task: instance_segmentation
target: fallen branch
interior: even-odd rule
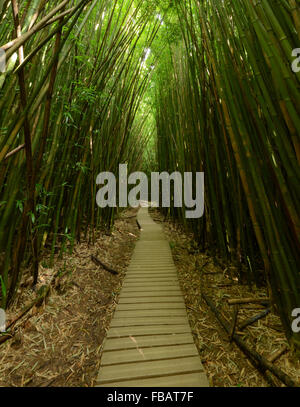
[[[233,340],[242,350],[249,358],[249,359],[263,371],[268,370],[288,387],[299,387],[288,375],[275,366],[268,360],[253,349],[250,349],[245,343],[238,335],[234,334],[233,336]],[[229,336],[230,332],[230,328],[212,302],[206,295],[202,293],[202,297],[203,297],[207,304],[214,313],[217,319]]]
[[[48,295],[49,294],[52,283],[55,282],[55,287],[57,284],[57,278],[61,279],[66,273],[67,271],[63,273],[60,272],[62,271],[57,271],[51,279],[50,283],[48,285],[44,285],[39,289],[37,297],[31,302],[23,308],[21,312],[11,321],[7,325],[6,329],[10,329],[14,327],[17,322],[24,316],[35,306],[39,307],[40,306],[41,306],[43,302]],[[6,333],[2,336],[0,336],[0,344],[4,343],[5,342],[13,337],[15,333],[13,330],[12,332]]]
[[[5,335],[1,335],[0,338],[0,344],[4,343],[5,342],[13,337],[13,334],[11,333],[7,334],[6,332]]]
[[[286,352],[288,351],[288,349],[285,345],[283,348],[277,351],[273,354],[270,356],[269,356],[267,360],[271,363],[273,363],[278,359]],[[267,373],[265,368],[263,372],[264,373],[268,374],[268,371]]]
[[[34,299],[31,303],[24,307],[20,314],[16,317],[7,325],[7,329],[12,328],[16,323],[19,320],[32,308],[35,306],[40,306],[48,294],[50,289],[50,285],[43,285],[39,290],[36,299]]]
[[[235,304],[233,311],[233,317],[232,326],[230,331],[229,338],[230,342],[232,342],[236,327],[237,323],[239,307],[236,305]]]
[[[265,304],[269,304],[270,300],[268,297],[264,298],[253,298],[249,297],[249,298],[230,299],[228,299],[228,303],[229,305],[244,304],[254,303]]]
[[[141,226],[139,222],[138,221],[137,219],[136,222],[139,229],[140,230],[141,230]]]
[[[263,318],[269,314],[270,312],[270,308],[267,308],[267,309],[260,313],[246,320],[239,326],[239,330],[243,330],[244,329],[248,326],[251,325],[257,321]]]
[[[9,322],[6,328],[7,330],[14,327],[15,324],[25,315],[35,306],[40,306],[44,300],[47,296],[50,290],[50,285],[46,286],[44,285],[38,290],[38,295],[33,301],[23,308],[19,315],[16,316],[13,320]],[[0,344],[5,342],[9,339],[10,339],[14,336],[14,332],[10,332],[12,333],[8,333],[5,335],[0,337]]]
[[[273,354],[268,358],[269,362],[273,363],[278,359],[285,353],[289,350],[288,349],[285,345],[282,349],[280,349]]]
[[[91,258],[91,259],[96,265],[101,267],[107,271],[114,275],[118,275],[119,273],[106,265],[99,260],[99,259],[92,255]]]

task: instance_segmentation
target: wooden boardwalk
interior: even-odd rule
[[[97,382],[98,387],[201,387],[208,387],[208,381],[192,336],[188,321],[184,302],[170,248],[161,226],[157,224],[151,219],[147,208],[141,208],[138,213],[138,220],[142,228],[140,239],[137,243],[124,282],[116,309],[104,344],[99,375]]]

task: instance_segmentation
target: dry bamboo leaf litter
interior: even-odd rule
[[[61,269],[67,271],[60,281],[56,289],[52,291],[44,307],[39,308],[36,314],[32,310],[28,316],[20,321],[15,337],[0,346],[0,386],[30,386],[35,387],[56,386],[89,387],[94,385],[97,376],[100,362],[100,352],[105,334],[109,326],[116,303],[117,297],[136,241],[139,233],[134,217],[127,219],[123,217],[128,215],[132,216],[136,214],[136,209],[129,209],[116,222],[113,233],[109,236],[99,233],[94,246],[90,245],[84,240],[76,246],[72,255],[65,255],[64,259],[56,258],[54,267],[50,270],[45,267],[41,267],[41,275],[37,289],[42,285],[50,281],[53,275]],[[35,298],[37,292],[29,287],[24,290],[16,302],[8,312],[8,319],[13,319],[23,306]],[[103,262],[120,271],[120,275],[114,276],[101,268],[94,265],[90,259],[96,253]],[[46,254],[42,264],[46,265],[48,260]]]
[[[229,343],[228,337],[206,305],[201,299],[200,288],[212,299],[229,323],[232,321],[232,309],[227,303],[226,298],[266,297],[266,292],[265,288],[249,288],[248,286],[239,284],[238,280],[234,274],[234,267],[228,266],[223,270],[218,266],[214,266],[213,260],[204,253],[190,254],[190,247],[194,247],[193,235],[184,232],[180,226],[166,220],[163,224],[165,232],[169,239],[174,260],[178,270],[179,279],[187,307],[188,316],[196,344],[212,386],[229,387],[264,387],[269,385],[265,379],[252,365],[246,357],[235,344]],[[278,316],[271,313],[247,328],[241,333],[243,338],[249,346],[254,346],[257,352],[268,358],[281,347],[288,345],[282,328],[280,332],[281,321]],[[300,384],[300,361],[295,361],[288,351],[273,363],[292,378],[295,382]],[[255,304],[244,304],[239,307],[238,319],[239,323],[257,314],[265,308]],[[151,210],[151,214],[154,219],[162,222],[164,218],[157,210]],[[281,382],[273,378],[277,386],[282,386]],[[225,284],[233,280],[235,284],[229,285]],[[273,326],[278,329],[268,329]],[[230,276],[226,275],[230,269]],[[196,270],[195,264],[199,264]]]

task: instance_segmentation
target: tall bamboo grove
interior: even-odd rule
[[[242,278],[259,283],[265,279],[289,341],[294,348],[300,349],[300,334],[292,331],[292,311],[300,306],[300,172],[299,168],[300,154],[300,73],[292,69],[294,59],[293,50],[300,47],[300,21],[299,4],[294,0],[210,0],[204,1],[193,0],[176,3],[183,36],[182,46],[171,49],[169,74],[157,75],[156,103],[157,141],[158,166],[162,171],[204,171],[206,180],[205,195],[205,217],[187,224],[203,247],[209,247],[213,253],[236,263],[239,267]],[[185,223],[183,211],[175,207],[170,213]]]
[[[135,121],[136,113],[149,79],[150,71],[143,66],[144,49],[150,47],[157,30],[157,23],[152,23],[146,7],[141,7],[143,2],[130,0],[118,1],[99,0],[51,1],[39,0],[17,1],[0,0],[0,46],[6,53],[6,71],[0,75],[0,246],[1,305],[4,309],[13,299],[24,269],[31,268],[35,283],[38,278],[39,261],[45,247],[51,250],[51,263],[58,246],[61,253],[72,248],[82,230],[92,238],[96,227],[101,226],[110,227],[114,219],[114,209],[99,209],[96,204],[96,176],[102,171],[112,171],[117,173],[119,163],[127,162],[130,171],[138,169],[146,140],[143,134],[144,121]]]

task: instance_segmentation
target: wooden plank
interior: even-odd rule
[[[151,268],[143,269],[143,270],[140,268],[128,268],[126,272],[126,275],[133,274],[140,275],[138,276],[144,277],[144,275],[159,275],[164,276],[165,274],[168,275],[176,276],[178,279],[178,274],[176,268]]]
[[[138,266],[129,266],[127,270],[127,273],[131,271],[134,271],[140,273],[149,273],[154,272],[159,273],[168,272],[172,272],[177,274],[177,270],[175,266],[170,266],[166,267],[158,266],[146,267]]]
[[[98,378],[98,382],[103,383],[107,383],[131,379],[136,379],[149,378],[175,374],[203,372],[203,368],[200,362],[199,356],[191,356],[191,357],[171,359],[156,361],[147,361],[132,363],[126,363],[117,365],[101,367]]]
[[[159,275],[154,276],[150,274],[150,275],[143,276],[137,275],[135,276],[131,275],[127,275],[124,280],[124,284],[127,282],[135,281],[138,282],[152,282],[150,281],[157,282],[174,282],[172,281],[178,282],[177,276],[175,274],[173,275],[165,275],[161,276]]]
[[[139,336],[154,335],[167,334],[190,333],[190,327],[187,321],[183,324],[177,325],[158,325],[136,326],[131,326],[112,328],[108,330],[107,337],[110,338],[116,338],[132,336]]]
[[[167,376],[144,379],[139,379],[127,380],[119,382],[113,382],[108,385],[111,387],[167,387],[210,387],[205,373],[198,373],[191,373],[175,375],[171,375]],[[107,384],[103,384],[101,385],[97,385],[97,387],[107,387]]]
[[[146,244],[140,240],[137,241],[136,244],[135,248],[139,251],[148,251],[156,247],[158,251],[159,250],[169,249],[170,247],[169,242],[165,239],[161,242],[152,242],[148,244]]]
[[[132,268],[144,270],[145,269],[156,269],[160,270],[165,269],[170,269],[177,270],[174,264],[170,263],[150,263],[144,262],[143,265],[140,261],[138,265],[138,263],[131,263],[128,268],[128,269],[132,269]]]
[[[147,273],[140,274],[133,272],[129,272],[131,273],[126,274],[125,278],[128,280],[133,280],[138,281],[149,280],[162,279],[166,279],[178,281],[177,277],[175,274],[171,273],[167,273],[159,274],[161,273],[145,274]]]
[[[128,276],[134,274],[137,276],[141,278],[145,278],[153,276],[154,277],[168,277],[175,278],[178,282],[178,274],[176,269],[175,268],[173,269],[169,268],[165,269],[156,268],[150,269],[150,268],[143,271],[141,271],[138,269],[132,269],[128,268],[126,272],[126,276]]]
[[[144,254],[132,257],[131,262],[130,264],[134,263],[138,263],[145,264],[143,263],[150,264],[157,264],[164,263],[169,262],[167,263],[173,264],[173,259],[171,256],[167,256],[162,254],[156,253],[147,254]]]
[[[162,254],[162,255],[166,254],[170,257],[173,258],[172,253],[170,253],[170,247],[168,246],[162,247],[153,247],[153,246],[148,249],[143,249],[141,246],[140,248],[136,246],[133,254],[134,256],[137,255],[147,255],[145,256],[156,254]],[[144,243],[143,244],[144,246]]]
[[[120,350],[131,349],[136,349],[137,346],[142,348],[147,347],[166,346],[167,345],[171,346],[183,344],[194,344],[193,338],[190,333],[184,333],[180,334],[168,334],[156,335],[142,336],[119,338],[110,338],[105,340],[104,347],[104,351]]]
[[[179,284],[178,279],[177,281],[174,277],[173,279],[168,279],[167,281],[161,280],[157,281],[153,280],[146,280],[140,281],[136,279],[126,280],[124,280],[124,284],[123,282],[124,287],[131,286],[141,287],[146,286],[147,288],[152,287],[162,287],[166,290],[166,287],[180,287]]]
[[[132,284],[139,285],[143,285],[157,284],[161,283],[162,284],[175,284],[179,286],[179,284],[175,277],[168,277],[162,278],[156,277],[140,278],[136,278],[133,276],[127,276],[124,280],[124,285]]]
[[[168,286],[165,285],[160,287],[158,286],[154,287],[156,286],[150,287],[152,286],[142,288],[138,287],[129,287],[125,286],[122,288],[121,295],[128,293],[133,292],[138,294],[138,296],[145,295],[148,293],[160,293],[158,292],[165,293],[160,295],[173,295],[174,292],[178,295],[182,294],[180,293],[179,283],[177,286],[173,286],[168,289]]]
[[[155,286],[160,286],[158,285],[165,286],[169,286],[167,287],[173,286],[180,287],[178,280],[177,281],[175,277],[170,277],[162,278],[156,277],[140,279],[133,276],[131,278],[127,277],[124,280],[124,284],[123,282],[124,287],[127,286],[135,286],[139,287],[148,286],[146,287]]]
[[[138,307],[136,303],[128,303],[130,304],[124,303],[118,304],[116,308],[116,311],[123,310],[123,311],[128,310],[137,310],[135,309],[144,310],[150,310],[165,309],[169,310],[173,309],[178,310],[182,310],[186,311],[185,305],[183,301],[179,301],[181,302],[168,303],[164,303],[160,302],[156,303],[140,303],[139,302]]]
[[[178,317],[182,316],[186,317],[186,310],[182,308],[183,309],[148,309],[140,310],[142,309],[128,310],[124,310],[117,308],[114,314],[114,318],[126,318],[131,317],[129,318],[138,317],[154,317],[159,316],[163,317],[174,316],[178,316]]]
[[[163,241],[164,239],[163,235],[160,233],[152,232],[147,235],[148,236],[144,235],[145,236],[141,237],[141,242],[143,242],[143,241],[148,243],[148,241]]]
[[[134,253],[133,254],[132,259],[139,257],[146,256],[153,256],[154,260],[156,258],[152,255],[160,255],[170,259],[173,259],[173,257],[171,253],[170,252],[168,247],[167,247],[160,250],[153,248],[150,249],[152,250],[141,250],[135,249]]]
[[[141,267],[149,266],[153,267],[152,266],[156,267],[158,266],[163,267],[167,267],[169,266],[174,267],[174,264],[172,260],[167,259],[164,261],[154,261],[150,259],[148,261],[144,256],[144,260],[140,260],[140,259],[135,260],[130,263],[130,267],[135,266],[143,266]]]
[[[162,247],[170,248],[169,242],[168,242],[165,237],[164,240],[159,242],[152,241],[146,244],[140,240],[137,242],[136,243],[136,248],[144,250],[151,249],[154,247],[158,247],[160,249],[164,248]]]
[[[133,274],[133,273],[142,276],[146,274],[147,275],[161,275],[161,276],[165,274],[176,276],[178,276],[177,271],[175,268],[142,268],[144,269],[138,268],[128,268],[126,275]]]
[[[139,283],[138,281],[136,282],[131,282],[127,281],[126,283],[124,282],[123,286],[122,291],[126,292],[127,291],[149,291],[151,290],[155,291],[168,290],[169,287],[172,290],[180,290],[180,287],[178,281],[164,282],[160,282],[156,283],[152,281],[148,282],[143,282]]]
[[[197,350],[194,344],[176,269],[168,242],[166,241],[162,227],[154,223],[148,213],[147,209],[141,209],[137,215],[142,228],[140,240],[137,244],[126,275],[117,307],[104,343],[104,349],[102,353],[101,366],[98,379],[100,386],[141,386],[145,387],[172,386],[208,386],[208,382]]]
[[[164,235],[164,239],[161,241],[150,241],[146,243],[141,240],[142,239],[142,235],[140,239],[136,244],[136,247],[140,249],[146,250],[149,249],[156,247],[159,249],[166,248],[170,248],[169,244]]]
[[[168,286],[167,284],[155,285],[151,284],[151,285],[148,284],[143,287],[139,285],[140,286],[136,286],[124,285],[121,292],[121,296],[124,293],[135,292],[139,294],[144,293],[153,292],[151,293],[162,292],[167,292],[171,295],[174,291],[180,294],[180,287],[178,282],[176,285],[174,285]]]
[[[144,242],[140,239],[137,243],[135,247],[136,251],[134,251],[134,253],[147,252],[155,251],[160,252],[168,252],[170,255],[171,253],[167,251],[170,250],[170,246],[165,237],[164,239],[159,241],[160,242],[155,242],[151,240],[149,243],[144,241]]]
[[[165,291],[161,290],[151,290],[129,291],[125,290],[127,289],[122,289],[121,293],[121,297],[124,298],[134,298],[143,297],[141,298],[148,297],[157,297],[155,296],[163,297],[163,296],[171,298],[171,297],[175,297],[180,296],[182,295],[180,290],[169,290]]]
[[[133,268],[138,269],[142,269],[140,270],[147,269],[159,269],[157,270],[168,269],[177,270],[174,264],[171,263],[167,264],[160,264],[162,263],[156,264],[141,264],[137,264],[131,263],[128,268],[129,269]]]
[[[137,267],[153,267],[151,266],[158,267],[175,267],[173,261],[169,260],[164,261],[160,262],[150,261],[152,260],[147,261],[144,259],[143,261],[141,260],[132,261],[129,266],[130,267],[134,266]]]
[[[157,316],[153,317],[143,317],[121,318],[113,318],[111,322],[111,327],[137,326],[156,325],[165,325],[163,326],[171,325],[175,325],[186,324],[187,322],[186,316],[182,317],[170,316],[165,316],[159,317],[161,316]]]
[[[133,304],[146,303],[184,303],[183,297],[182,296],[180,292],[180,295],[170,297],[166,296],[158,296],[160,295],[155,296],[151,296],[147,295],[139,297],[135,296],[123,296],[119,297],[119,304],[129,303]]]
[[[154,270],[161,271],[165,270],[168,271],[172,271],[177,272],[175,265],[163,265],[165,266],[159,265],[155,265],[151,264],[153,265],[129,265],[128,269],[126,270],[131,270],[133,269],[139,271],[143,271],[145,270],[150,271]]]
[[[134,259],[138,257],[142,258],[144,256],[150,256],[154,257],[152,259],[159,262],[160,258],[152,256],[154,255],[152,254],[158,254],[164,258],[167,258],[172,260],[173,258],[172,254],[170,252],[169,248],[167,248],[167,247],[162,250],[152,249],[147,251],[135,250],[131,258],[132,259]]]
[[[123,285],[123,289],[127,289],[128,290],[135,287],[138,289],[145,289],[147,290],[152,289],[157,290],[155,289],[159,288],[167,291],[168,287],[172,287],[172,289],[178,289],[179,291],[180,287],[178,281],[174,281],[164,282],[165,281],[155,282],[151,281],[149,282],[141,281],[143,282],[133,281],[124,281]]]
[[[169,272],[151,273],[144,273],[132,272],[133,271],[129,272],[125,275],[125,278],[129,280],[135,279],[137,281],[143,281],[141,280],[149,281],[153,280],[154,281],[158,281],[169,280],[173,281],[178,282],[178,279],[177,274],[173,273],[175,272],[167,273]]]
[[[175,266],[173,265],[158,265],[156,266],[152,264],[153,265],[149,265],[143,264],[145,265],[131,265],[128,267],[128,271],[133,270],[141,272],[148,271],[146,272],[153,271],[172,271],[177,272],[177,270]]]
[[[194,344],[181,344],[183,345],[171,346],[151,347],[145,348],[137,347],[134,349],[119,350],[103,352],[101,362],[102,367],[109,366],[124,363],[129,363],[147,360],[161,360],[173,358],[180,358],[194,356],[198,356],[198,352]]]
[[[142,262],[140,263],[148,262],[152,264],[155,264],[163,262],[173,263],[173,259],[171,255],[155,253],[155,256],[154,255],[153,251],[152,253],[146,254],[133,255],[131,260],[132,264],[134,262]],[[157,256],[158,255],[159,257],[154,257]]]
[[[140,261],[149,260],[147,261],[159,262],[160,260],[165,261],[173,261],[173,257],[168,249],[167,248],[163,251],[158,252],[154,250],[149,251],[148,253],[135,251],[131,258],[131,261],[138,259],[140,259]],[[159,257],[155,257],[154,254],[161,256]]]

